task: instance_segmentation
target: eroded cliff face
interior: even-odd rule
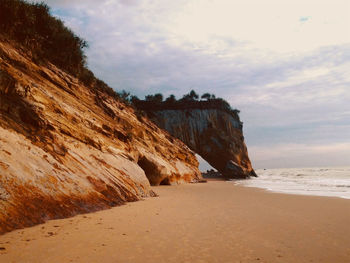
[[[227,178],[247,178],[251,176],[256,176],[248,156],[247,148],[245,144],[242,129],[242,124],[237,115],[220,109],[184,109],[162,110],[152,111],[148,113],[152,120],[160,127],[166,129],[169,133],[182,141],[194,151],[200,155],[211,165],[215,168]]]
[[[27,57],[7,43],[0,43],[0,233],[43,222],[49,219],[67,217],[75,214],[98,210],[155,195],[149,185],[170,184],[195,181],[201,178],[197,161],[192,151],[180,141],[172,137],[145,118],[135,116],[133,109],[103,93],[94,91],[80,84],[76,79],[50,64],[44,67],[34,63]]]

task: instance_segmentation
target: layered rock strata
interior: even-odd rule
[[[83,86],[78,80],[62,71],[53,65],[40,66],[32,62],[30,57],[12,47],[9,43],[1,42],[0,49],[0,234],[16,228],[34,225],[49,219],[65,217],[106,208],[155,195],[149,185],[170,184],[195,181],[201,178],[197,161],[192,151],[179,140],[175,139],[144,117],[137,117],[133,109],[103,93]]]
[[[256,176],[250,161],[242,130],[242,124],[236,112],[227,110],[211,108],[204,109],[201,102],[197,103],[201,108],[195,108],[195,102],[192,102],[190,109],[169,109],[148,111],[149,117],[160,127],[166,130],[172,135],[182,141],[194,151],[200,155],[211,165],[227,178],[248,178],[251,176]],[[211,104],[206,102],[208,106]]]

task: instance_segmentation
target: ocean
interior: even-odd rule
[[[337,197],[350,199],[350,167],[328,167],[324,168],[305,168],[271,169],[261,169],[255,170],[259,177],[246,180],[241,180],[233,181],[237,184],[249,187],[256,187],[265,189],[274,192],[295,194]]]

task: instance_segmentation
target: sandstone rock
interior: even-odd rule
[[[256,176],[250,162],[242,131],[242,124],[237,114],[231,113],[221,109],[203,109],[203,107],[196,109],[192,107],[188,109],[153,110],[147,113],[155,123],[166,130],[172,135],[176,137],[182,141],[194,151],[200,155],[211,165],[227,178],[248,178],[251,176]]]
[[[227,177],[229,177],[232,175],[236,178],[245,178],[248,176],[243,169],[243,168],[233,161],[231,160],[229,160],[226,164],[226,166],[223,172],[223,175]]]
[[[0,234],[16,228],[34,225],[49,219],[66,217],[81,213],[98,210],[155,195],[149,184],[172,184],[195,181],[201,178],[197,161],[192,151],[180,141],[171,137],[147,119],[135,116],[133,109],[106,95],[79,84],[78,80],[50,64],[45,67],[34,64],[30,58],[16,50],[10,44],[0,42],[0,98]]]

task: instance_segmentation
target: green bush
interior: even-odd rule
[[[235,118],[239,121],[239,110],[231,108],[230,104],[225,100],[221,98],[218,98],[213,94],[206,93],[201,96],[198,95],[194,90],[191,90],[190,93],[184,95],[181,99],[177,100],[174,95],[170,95],[164,102],[162,94],[149,95],[145,96],[145,100],[136,100],[132,101],[133,105],[140,111],[145,111],[148,113],[152,113],[152,111],[167,110],[175,110],[198,109],[219,109],[227,112],[231,114]],[[199,96],[201,99],[203,100],[199,100]]]
[[[63,22],[57,18],[51,16],[49,7],[44,3],[28,3],[22,0],[0,0],[0,34],[3,38],[12,40],[24,47],[31,52],[34,59],[39,62],[49,61],[62,69],[76,76],[82,73],[86,65],[86,58],[83,50],[88,46],[86,41],[74,34],[71,30],[64,26]]]
[[[67,27],[64,24],[60,19],[53,17],[50,13],[50,8],[44,3],[29,3],[22,0],[0,0],[0,38],[7,40],[11,40],[31,53],[33,60],[38,63],[50,62],[65,71],[80,79],[83,83],[95,92],[99,91],[109,95],[117,99],[121,99],[120,95],[105,83],[101,80],[97,79],[93,73],[86,67],[86,57],[83,50],[88,47],[87,42],[79,37]]]

